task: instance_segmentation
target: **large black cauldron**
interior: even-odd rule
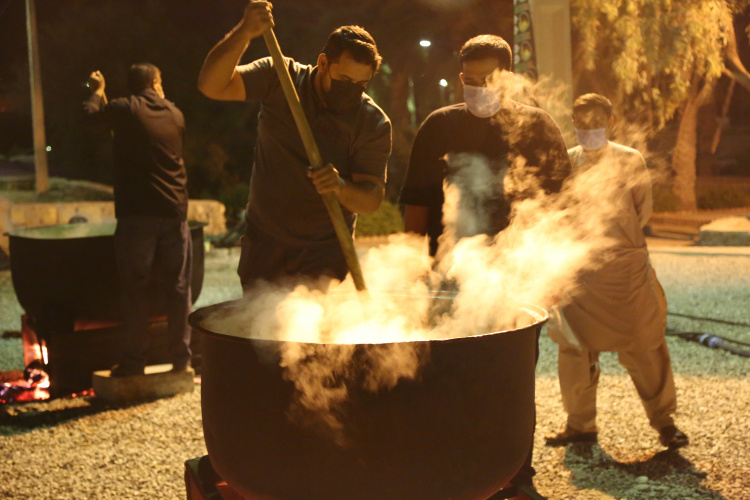
[[[514,330],[467,337],[417,342],[430,353],[416,380],[399,382],[394,389],[377,392],[354,391],[339,413],[344,432],[352,441],[346,446],[339,446],[324,434],[292,424],[286,416],[295,390],[269,352],[278,352],[281,342],[234,337],[230,332],[215,333],[202,326],[209,315],[218,310],[236,307],[240,303],[228,302],[196,310],[190,317],[190,324],[201,333],[202,355],[202,414],[205,440],[212,466],[229,485],[249,499],[282,500],[398,500],[485,499],[503,488],[521,466],[531,445],[534,423],[534,377],[536,336],[548,316],[544,309],[524,308],[528,326]],[[380,348],[377,344],[357,344],[355,353]]]
[[[13,285],[19,302],[27,314],[36,318],[61,318],[104,320],[120,320],[122,316],[120,305],[120,288],[114,253],[114,233],[117,221],[110,222],[70,224],[20,229],[8,233],[10,246],[10,263]],[[190,226],[193,249],[192,298],[194,303],[202,288],[204,269],[203,224],[191,221]],[[156,291],[156,286],[152,286],[152,316],[164,315],[163,298]],[[153,280],[155,284],[160,278],[156,272]]]

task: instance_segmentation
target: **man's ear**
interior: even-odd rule
[[[156,91],[160,98],[165,98],[165,96],[162,82],[158,80],[155,79],[151,84],[151,88]]]
[[[611,134],[614,127],[615,121],[615,120],[614,116],[610,116],[609,120],[607,122],[607,126],[605,127],[608,138]]]
[[[459,75],[460,79],[463,85],[464,81],[464,77],[463,72],[460,72]]]
[[[326,54],[322,53],[320,53],[317,60],[317,64],[318,68],[324,70],[327,68],[328,64],[328,60]]]

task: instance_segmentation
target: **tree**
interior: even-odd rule
[[[617,113],[629,123],[645,128],[647,135],[653,135],[675,117],[680,121],[672,157],[673,188],[678,200],[678,209],[692,210],[696,208],[695,184],[696,133],[699,108],[711,97],[717,81],[724,73],[750,91],[750,76],[737,55],[733,16],[750,6],[748,0],[571,0],[573,28],[576,42],[577,86],[604,93],[610,97]]]

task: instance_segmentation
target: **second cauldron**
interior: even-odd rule
[[[120,306],[120,288],[115,259],[114,237],[116,220],[102,222],[70,224],[18,229],[9,233],[11,275],[15,292],[19,302],[27,314],[38,319],[57,318],[105,320],[121,320],[123,316]],[[193,251],[191,292],[194,303],[202,288],[204,270],[203,223],[190,221],[190,229]],[[156,270],[150,292],[151,316],[164,316],[166,309],[163,294],[158,293],[158,268]]]

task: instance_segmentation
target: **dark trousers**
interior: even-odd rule
[[[191,331],[187,321],[191,308],[192,243],[187,221],[172,218],[150,217],[123,217],[118,219],[115,235],[115,250],[118,270],[122,291],[122,306],[127,339],[122,351],[120,365],[130,368],[145,368],[149,344],[148,331],[148,321],[151,307],[149,289],[152,274],[155,268],[162,278],[164,296],[168,323],[169,351],[172,363],[176,366],[183,366],[191,359],[190,344]]]
[[[241,240],[241,254],[237,271],[244,290],[251,288],[259,280],[278,282],[292,282],[299,278],[310,278],[315,279],[325,276],[343,281],[348,272],[348,266],[338,240],[304,246],[290,245],[282,242],[271,236],[264,233],[249,221],[246,230]]]
[[[524,464],[511,481],[515,485],[529,485],[533,483],[533,477],[535,476],[536,472],[532,465],[534,442],[534,432],[532,435],[532,441]],[[539,339],[541,331],[541,326],[537,331],[536,335],[535,354],[535,367],[538,362],[540,352],[539,347]],[[536,410],[534,410],[534,423],[536,428]]]

